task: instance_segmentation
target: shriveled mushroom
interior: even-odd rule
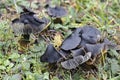
[[[60,54],[54,47],[52,44],[49,44],[44,54],[41,56],[40,61],[43,62],[54,63],[58,61],[62,56]]]
[[[79,66],[79,65],[84,63],[90,59],[91,57],[91,52],[86,53],[83,57],[82,55],[77,56],[72,59],[66,60],[68,61],[61,62],[62,67],[66,69],[74,69]]]

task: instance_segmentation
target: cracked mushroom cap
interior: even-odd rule
[[[23,8],[23,11],[20,15],[20,17],[13,20],[12,21],[11,27],[12,27],[14,33],[17,34],[29,34],[33,33],[34,34],[39,33],[45,29],[47,28],[50,23],[50,20],[49,20],[45,18],[40,19],[34,16],[35,13],[31,11],[26,8]]]
[[[53,7],[48,7],[48,8],[47,12],[49,16],[57,18],[60,18],[67,15],[67,12],[63,7],[57,6]]]
[[[62,49],[67,51],[75,48],[79,45],[81,41],[80,34],[79,34],[81,30],[81,28],[77,28],[74,32],[63,41],[61,48]]]
[[[62,57],[59,53],[53,46],[52,44],[49,44],[44,54],[40,57],[40,61],[42,62],[55,63],[56,62]]]

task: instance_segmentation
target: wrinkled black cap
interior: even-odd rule
[[[43,62],[54,63],[58,61],[61,57],[61,56],[58,51],[54,48],[52,44],[49,44],[44,54],[40,57],[40,61]]]

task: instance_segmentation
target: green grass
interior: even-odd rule
[[[0,13],[4,14],[0,20],[0,80],[17,80],[21,79],[17,77],[21,77],[25,80],[49,80],[49,76],[52,80],[86,80],[85,75],[86,77],[86,73],[83,72],[81,68],[78,69],[74,71],[65,70],[60,66],[56,71],[50,72],[50,68],[49,68],[47,63],[41,63],[40,61],[40,57],[44,52],[47,46],[45,41],[41,40],[40,40],[38,45],[31,45],[27,51],[23,54],[22,55],[18,54],[18,38],[14,37],[14,35],[11,30],[10,25],[11,21],[13,18],[9,16],[6,17],[6,15],[10,15],[12,14],[8,13],[4,7],[5,5],[9,5],[11,10],[16,11],[17,8],[19,13],[20,10],[18,5],[18,8],[15,7],[15,4],[21,4],[28,6],[29,6],[29,2],[25,0],[17,0],[16,3],[12,2],[15,0],[8,0],[1,2],[0,10]],[[118,34],[116,28],[120,27],[120,1],[118,0],[105,0],[105,2],[100,2],[100,0],[71,0],[68,5],[66,5],[67,10],[68,8],[68,15],[62,19],[64,21],[63,24],[51,24],[50,28],[53,28],[58,31],[61,30],[65,37],[69,34],[71,33],[71,28],[79,27],[89,24],[93,25],[103,32],[105,31],[109,33],[108,38],[114,41],[112,37],[111,36]],[[88,80],[120,80],[120,53],[119,53],[114,50],[111,50],[108,52],[111,57],[112,58],[106,57],[104,65],[101,64],[97,65],[98,69],[99,69],[98,73],[97,78],[93,77],[94,76],[89,76]],[[52,0],[53,5],[62,3],[64,5],[63,0],[59,1],[57,0]],[[37,4],[32,3],[31,7],[32,7],[34,11],[37,7]],[[39,16],[47,16],[47,15],[41,12],[40,12]],[[27,5],[25,4],[28,3]]]

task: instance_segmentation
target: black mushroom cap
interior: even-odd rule
[[[62,67],[66,69],[74,69],[79,66],[79,65],[84,63],[90,59],[91,57],[91,52],[86,53],[83,57],[82,55],[77,56],[72,59],[67,60],[63,62],[61,62]]]
[[[13,30],[13,32],[18,33],[19,30],[19,34],[29,34],[34,33],[32,34],[40,33],[42,31],[49,25],[50,22],[51,21],[45,18],[40,19],[34,16],[35,13],[31,11],[26,8],[23,8],[23,11],[20,15],[20,17],[13,20],[11,26]]]
[[[48,8],[47,12],[49,16],[57,18],[60,18],[67,15],[67,12],[63,7],[57,6],[53,7],[48,7]]]
[[[64,40],[61,46],[61,49],[66,50],[66,51],[69,50],[76,48],[80,43],[81,41],[80,35],[82,34],[80,34],[81,28],[77,28],[73,33]]]
[[[100,42],[101,35],[100,31],[97,29],[91,26],[84,26],[82,29],[82,39],[89,43],[94,44],[98,42],[99,40]]]
[[[87,52],[91,52],[92,54],[92,58],[96,57],[98,55],[103,51],[106,49],[107,49],[107,48],[104,43],[101,44],[99,43],[95,44],[87,44],[86,43],[85,48]]]
[[[55,63],[56,62],[62,57],[58,51],[54,48],[52,44],[49,44],[44,54],[40,57],[40,61],[42,62]]]

